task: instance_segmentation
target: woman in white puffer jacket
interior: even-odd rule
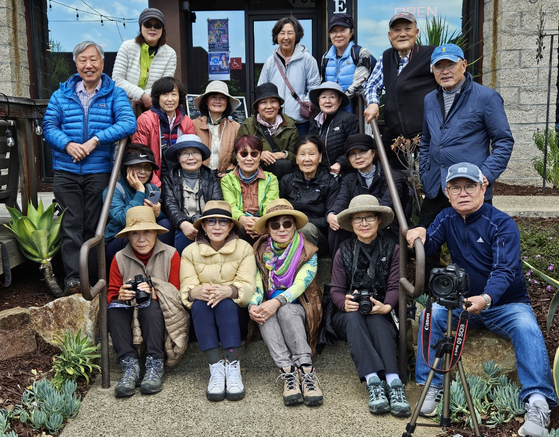
[[[165,27],[165,16],[156,8],[145,8],[139,16],[140,34],[133,40],[126,40],[121,46],[118,51],[113,69],[113,79],[118,87],[123,88],[130,100],[141,100],[143,105],[148,110],[151,106],[151,88],[154,82],[165,76],[174,76],[176,68],[176,52],[166,44],[167,37]]]

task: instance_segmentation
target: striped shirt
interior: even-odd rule
[[[78,97],[84,109],[84,117],[86,118],[88,114],[88,109],[93,98],[100,89],[101,88],[102,80],[99,80],[98,84],[95,87],[92,94],[89,94],[85,88],[83,80],[76,84],[75,90]]]
[[[383,55],[381,55],[377,62],[371,75],[364,88],[363,93],[367,102],[367,106],[373,103],[379,105],[381,93],[384,86]],[[403,58],[398,54],[400,59],[398,69],[398,76],[403,69],[409,62],[409,54]]]

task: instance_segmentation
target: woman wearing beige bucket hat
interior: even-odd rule
[[[411,412],[410,406],[405,396],[405,387],[399,378],[396,354],[397,333],[398,329],[392,316],[392,309],[397,308],[399,297],[399,246],[392,240],[376,232],[392,223],[394,215],[390,207],[380,205],[376,197],[369,195],[359,195],[352,199],[348,208],[338,215],[338,222],[341,228],[354,233],[354,237],[341,243],[333,262],[330,296],[338,311],[332,316],[331,325],[338,338],[347,341],[360,379],[366,382],[369,395],[369,411],[374,414],[381,414],[389,411],[396,416],[409,416]]]
[[[266,214],[257,221],[254,227],[257,232],[264,234],[254,245],[254,250],[258,267],[256,278],[256,291],[249,305],[249,314],[252,320],[258,324],[262,336],[276,365],[280,370],[280,378],[284,379],[283,399],[285,405],[293,405],[304,402],[308,406],[322,405],[323,397],[311,358],[315,350],[322,313],[322,293],[315,281],[317,266],[317,247],[307,241],[299,230],[307,224],[307,217],[302,213],[293,209],[292,205],[285,199],[278,199],[269,203],[266,209]],[[255,324],[250,324],[247,340],[254,336]]]
[[[239,356],[241,343],[241,331],[239,319],[240,309],[246,307],[252,298],[255,288],[256,265],[252,247],[237,235],[241,224],[232,217],[231,206],[225,201],[208,201],[201,216],[193,225],[199,232],[195,242],[183,251],[181,263],[181,292],[183,304],[191,310],[194,327],[200,348],[208,360],[210,371],[210,378],[206,394],[207,398],[212,401],[220,401],[226,398],[230,400],[241,400],[244,396],[245,392],[241,376]],[[225,358],[221,359],[220,343]]]
[[[128,209],[126,215],[126,226],[116,237],[129,239],[128,245],[116,254],[111,265],[107,298],[108,302],[108,325],[114,347],[123,371],[121,379],[115,388],[115,397],[128,397],[135,394],[135,389],[140,380],[139,356],[136,347],[144,343],[146,356],[146,371],[140,386],[141,394],[152,394],[161,391],[165,353],[169,367],[176,364],[186,349],[188,337],[189,318],[180,301],[179,285],[180,258],[176,250],[157,239],[157,235],[168,232],[165,228],[157,224],[152,207],[147,206],[138,206]]]
[[[203,163],[215,171],[220,178],[225,175],[226,171],[234,168],[232,161],[233,146],[240,126],[231,116],[234,110],[240,106],[241,102],[230,95],[227,84],[221,81],[212,81],[207,86],[204,94],[202,94],[194,100],[194,104],[202,115],[193,120],[196,135],[198,135],[211,152],[210,158]]]

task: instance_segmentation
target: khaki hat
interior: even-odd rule
[[[230,95],[227,84],[221,81],[217,80],[209,83],[206,88],[205,93],[200,95],[194,99],[194,104],[197,109],[200,109],[200,106],[203,100],[207,99],[210,94],[222,94],[228,97],[230,106],[233,111],[241,105],[240,101]]]
[[[350,232],[353,232],[353,228],[351,223],[352,217],[355,213],[372,212],[377,213],[381,218],[378,228],[379,229],[385,228],[391,224],[394,218],[394,213],[390,207],[379,205],[378,199],[374,196],[365,194],[354,197],[351,201],[347,209],[339,213],[337,220],[340,227]]]
[[[303,213],[295,210],[290,202],[285,199],[277,199],[270,202],[267,206],[265,215],[257,220],[254,226],[255,231],[263,234],[267,233],[266,225],[269,219],[280,216],[289,215],[294,217],[296,229],[298,230],[305,226],[308,222],[307,216]]]
[[[167,229],[157,224],[155,216],[152,208],[148,206],[137,206],[129,209],[126,214],[126,227],[115,236],[118,238],[128,238],[127,234],[133,231],[152,230],[156,230],[158,235],[168,232]]]
[[[201,217],[194,222],[193,226],[198,230],[200,230],[202,221],[209,218],[226,218],[230,220],[234,223],[236,227],[240,229],[242,225],[240,222],[232,218],[232,212],[230,204],[226,201],[220,200],[211,200],[206,203]]]

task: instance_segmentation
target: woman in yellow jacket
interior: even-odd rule
[[[182,301],[191,311],[194,327],[200,348],[207,358],[210,369],[210,379],[206,394],[210,401],[219,401],[224,399],[239,400],[244,397],[245,392],[241,376],[239,358],[241,342],[241,332],[239,320],[239,308],[246,308],[252,297],[255,289],[256,264],[252,247],[246,242],[238,238],[240,223],[233,219],[230,205],[224,201],[210,201],[206,203],[202,217],[193,224],[198,233],[194,244],[189,245],[182,253],[180,273]],[[221,358],[220,343],[224,353],[224,359]]]

